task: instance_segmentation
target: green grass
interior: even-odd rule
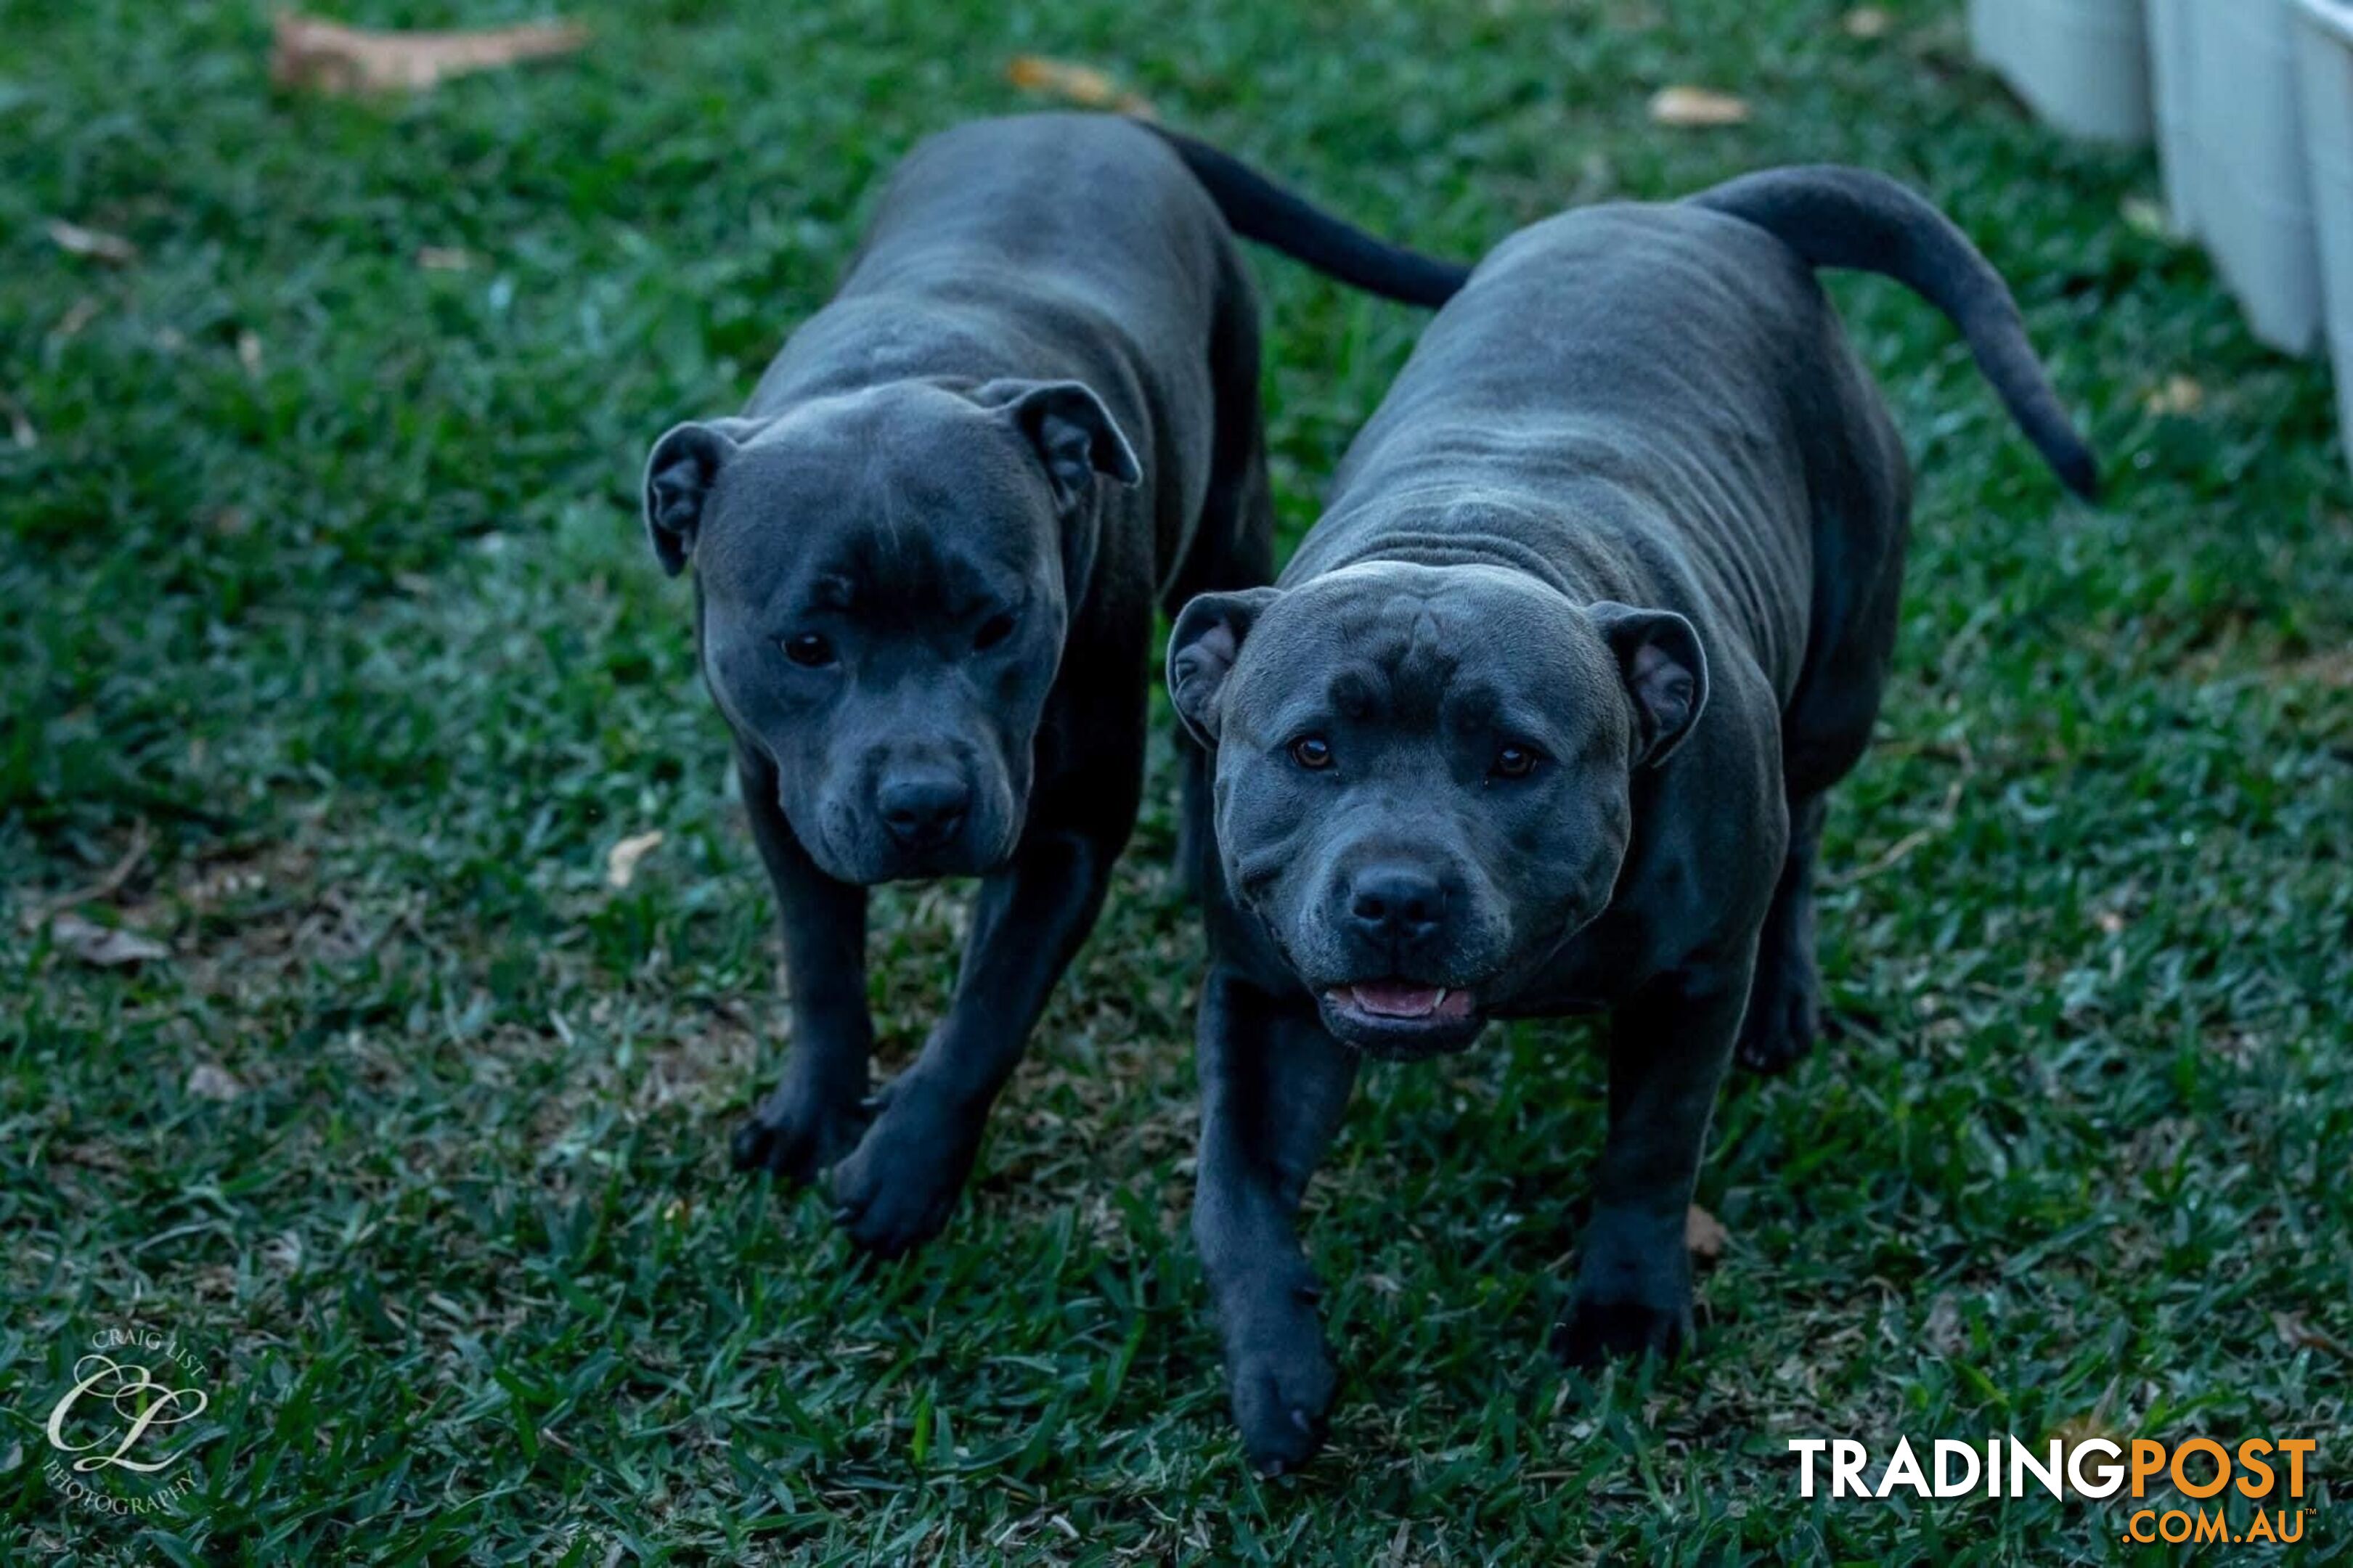
[[[2282,1336],[2274,1313],[2353,1342],[2353,503],[2324,371],[2256,348],[2203,258],[2127,219],[2158,188],[2150,161],[2047,135],[1968,62],[1957,2],[1896,2],[1887,38],[1847,37],[1833,2],[1502,0],[1478,5],[1054,3],[583,4],[601,36],[580,58],[379,104],[273,92],[262,4],[0,1],[0,1557],[32,1562],[1072,1562],[2102,1561],[2121,1550],[2112,1505],[1800,1502],[1786,1437],[2271,1432],[2322,1440],[2307,1554],[2353,1541],[2347,1360]],[[1543,1354],[1600,1128],[1600,1067],[1580,1026],[1518,1026],[1442,1067],[1375,1070],[1310,1208],[1345,1373],[1332,1448],[1302,1478],[1253,1480],[1229,1431],[1190,1241],[1190,1005],[1203,943],[1168,875],[1175,782],[1164,752],[1113,902],[998,1112],[976,1189],[940,1244],[887,1268],[853,1258],[823,1206],[732,1175],[724,1137],[782,1047],[772,914],[691,661],[685,596],[645,554],[632,498],[644,443],[675,417],[729,410],[844,261],[874,178],[924,132],[1023,104],[1000,70],[1025,49],[1101,64],[1198,129],[1382,231],[1463,256],[1567,202],[1678,194],[1756,165],[1824,158],[1877,165],[1928,188],[2001,265],[2115,480],[2105,509],[2064,503],[1933,311],[1885,284],[1837,285],[1922,475],[1907,620],[1880,745],[1834,804],[1823,960],[1844,1033],[1784,1081],[1735,1085],[1701,1186],[1732,1241],[1703,1282],[1697,1360],[1579,1383]],[[90,1331],[127,1318],[180,1332],[206,1357],[212,1397],[184,1512],[143,1524],[61,1505],[39,1425]],[[1276,483],[1290,538],[1419,323],[1263,257]],[[952,973],[961,889],[901,889],[880,900],[873,996],[891,1065],[919,1042]],[[167,962],[97,970],[59,951],[29,914],[141,847],[135,865],[85,912],[167,942]],[[1675,81],[1740,90],[1756,118],[1731,132],[1662,131],[1643,105]],[[522,4],[359,0],[350,19],[433,25],[513,19]],[[127,266],[61,253],[45,228],[60,216],[135,242]],[[608,847],[655,826],[669,836],[625,891],[605,885]],[[2195,410],[2151,411],[2173,376],[2203,387]],[[468,251],[469,269],[420,267],[422,247]]]

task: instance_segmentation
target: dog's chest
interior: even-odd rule
[[[1565,1016],[1609,1011],[1626,1000],[1656,970],[1655,946],[1644,920],[1612,909],[1606,912],[1559,950],[1517,996],[1496,1011],[1505,1016]]]

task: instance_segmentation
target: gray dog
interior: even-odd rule
[[[860,1246],[893,1255],[939,1230],[972,1166],[985,1118],[1060,973],[1095,918],[1140,800],[1154,609],[1271,575],[1269,506],[1260,425],[1258,305],[1231,234],[1262,239],[1362,288],[1409,301],[1442,302],[1464,272],[1369,240],[1205,146],[1107,116],[1046,115],[975,122],[929,141],[899,167],[838,295],[790,337],[740,417],[680,425],[654,445],[643,481],[646,521],[658,559],[673,575],[692,561],[701,669],[731,730],[751,826],[780,903],[794,1031],[783,1079],[733,1139],[735,1163],[805,1182],[830,1165],[839,1218]],[[867,884],[964,873],[984,878],[952,1006],[908,1070],[871,1102],[863,943]]]
[[[1195,1226],[1222,1325],[1233,1407],[1252,1460],[1280,1469],[1314,1450],[1335,1384],[1293,1215],[1342,1116],[1361,1053],[1406,1060],[1467,1047],[1486,1018],[1610,1011],[1609,1131],[1572,1298],[1554,1346],[1571,1363],[1682,1345],[1692,1323],[1684,1223],[1714,1100],[1729,1061],[1784,1066],[1811,1043],[1818,1008],[1810,879],[1828,789],[1859,760],[1879,706],[1895,630],[1911,483],[1897,434],[1811,272],[1822,265],[1892,275],[1953,318],[2020,423],[2072,489],[2092,494],[2094,467],[2047,384],[2000,278],[1935,208],[1883,177],[1827,167],[1760,174],[1675,205],[1595,206],[1533,226],[1495,249],[1435,322],[1340,468],[1328,509],[1275,587],[1206,595],[1184,609],[1170,642],[1169,689],[1182,717],[1215,752],[1213,862],[1202,867],[1214,949],[1198,1028],[1204,1108]]]

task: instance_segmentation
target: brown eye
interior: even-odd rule
[[[1310,734],[1294,741],[1289,749],[1293,759],[1303,767],[1314,771],[1319,771],[1333,765],[1332,749],[1322,736]]]
[[[983,623],[975,636],[974,647],[976,652],[987,652],[1001,645],[1009,638],[1016,627],[1016,619],[1011,614],[997,614]]]
[[[835,650],[828,639],[818,634],[804,633],[784,639],[782,646],[786,658],[797,666],[807,668],[826,668],[835,662]]]
[[[1538,758],[1533,748],[1508,743],[1497,751],[1493,765],[1493,775],[1500,778],[1515,779],[1525,777],[1535,770]]]

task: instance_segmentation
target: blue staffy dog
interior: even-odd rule
[[[1818,1009],[1810,879],[1828,789],[1858,761],[1873,727],[1892,653],[1911,490],[1905,457],[1881,399],[1850,351],[1812,268],[1855,267],[1897,278],[1953,318],[2021,425],[2073,489],[2092,493],[2094,468],[2034,360],[2005,285],[1960,233],[1923,200],[1878,175],[1821,167],[1752,175],[1675,205],[1595,206],[1533,226],[1500,246],[1440,313],[1340,468],[1326,511],[1275,586],[1207,595],[1186,606],[1171,637],[1167,680],[1179,714],[1214,754],[1214,847],[1202,878],[1214,952],[1198,1026],[1204,1105],[1194,1226],[1220,1317],[1233,1408],[1252,1460],[1271,1469],[1302,1462],[1317,1446],[1335,1381],[1293,1216],[1345,1110],[1360,1053],[1406,1060],[1465,1047],[1487,1018],[1610,1011],[1609,1127],[1575,1286],[1555,1347],[1570,1363],[1679,1347],[1691,1331],[1685,1215],[1717,1087],[1734,1056],[1773,1068],[1809,1047]]]
[[[1258,307],[1231,233],[1263,239],[1372,292],[1435,305],[1464,272],[1370,241],[1208,148],[1113,117],[1061,114],[975,122],[930,140],[902,163],[835,299],[793,333],[739,416],[682,425],[659,437],[646,466],[643,511],[655,554],[672,575],[693,563],[700,667],[731,732],[752,829],[780,904],[794,1032],[782,1080],[733,1138],[735,1163],[806,1182],[830,1165],[839,1219],[861,1247],[895,1255],[938,1231],[972,1167],[984,1120],[1057,980],[1093,921],[1139,804],[1155,606],[1268,579],[1271,523],[1260,426]],[[963,874],[984,879],[952,1005],[914,1064],[870,1102],[864,888],[885,880]]]

